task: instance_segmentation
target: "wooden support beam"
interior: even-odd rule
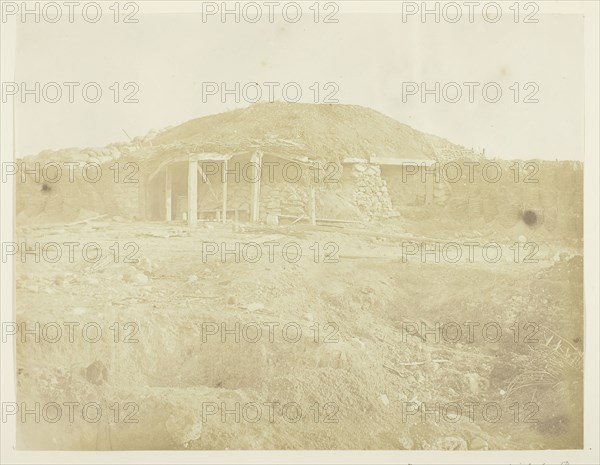
[[[165,170],[165,217],[166,221],[172,221],[172,165],[168,165]]]
[[[426,176],[425,185],[425,204],[429,204],[433,203],[434,187],[434,180],[436,176],[436,174],[430,173],[426,173],[425,178]],[[423,169],[425,168],[420,168]]]
[[[198,170],[201,176],[204,183],[207,184],[211,194],[216,201],[218,198],[212,186],[212,184],[202,169],[201,165],[199,163],[198,165]]]
[[[146,213],[146,194],[148,182],[147,181],[147,176],[141,173],[140,174],[138,186],[138,215],[140,220],[147,220]]]
[[[259,221],[260,190],[261,173],[262,165],[262,152],[257,151],[252,154],[251,161],[254,165],[253,170],[254,175],[252,176],[251,209],[251,221],[255,223]]]
[[[198,219],[198,161],[196,160],[190,159],[188,163],[188,189],[187,196],[188,206],[187,204],[188,216],[187,221],[189,226],[196,226]]]
[[[228,195],[227,186],[227,182],[228,178],[227,169],[228,164],[227,160],[224,160],[222,170],[223,168],[222,183],[222,196],[223,194],[222,203],[222,207],[223,211],[222,218],[222,222],[226,224],[227,212],[227,193]]]
[[[432,159],[424,159],[404,158],[382,157],[378,157],[371,154],[369,161],[374,164],[387,165],[410,165],[422,167],[423,166],[430,166],[436,164],[436,160]],[[351,163],[356,163],[358,159],[349,159]],[[344,159],[343,163],[347,162]]]
[[[167,159],[162,161],[158,166],[147,178],[148,183],[152,182],[155,178],[162,170],[164,168],[172,163],[176,159],[173,157],[171,157]]]
[[[316,189],[314,184],[311,184],[310,189],[310,224],[312,225],[316,225]]]

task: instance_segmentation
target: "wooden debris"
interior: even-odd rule
[[[108,214],[104,214],[100,215],[92,217],[86,219],[73,222],[69,223],[67,223],[63,226],[71,226],[89,222],[98,219],[103,218],[108,216]]]

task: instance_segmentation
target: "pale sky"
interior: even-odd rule
[[[109,20],[91,24],[82,21],[53,23],[26,23],[17,26],[16,81],[30,84],[68,81],[100,83],[104,93],[98,104],[84,103],[78,86],[75,93],[76,103],[68,103],[66,91],[60,103],[17,103],[17,156],[31,155],[47,148],[94,147],[126,139],[123,129],[131,136],[144,135],[151,129],[180,124],[190,119],[248,106],[246,102],[236,103],[231,96],[225,104],[216,95],[202,103],[202,82],[226,82],[232,87],[236,82],[299,82],[303,91],[303,103],[312,101],[311,83],[335,82],[340,88],[336,96],[340,103],[365,105],[422,131],[432,133],[468,147],[486,150],[486,155],[506,158],[583,159],[584,87],[582,16],[539,14],[539,24],[515,24],[510,18],[491,25],[479,19],[472,23],[402,22],[399,14],[379,13],[338,13],[338,24],[316,24],[309,19],[293,24],[277,18],[276,22],[241,23],[212,21],[203,23],[199,14],[143,14],[143,5],[138,24],[116,24]],[[462,85],[463,97],[458,103],[421,102],[418,94],[402,100],[402,82],[448,83],[479,82],[473,103],[468,102],[468,88]],[[109,87],[113,83],[137,82],[139,103],[113,103]],[[482,99],[481,86],[488,82],[498,83],[504,93],[498,103],[487,103]],[[520,100],[537,86],[537,103],[514,103],[510,86],[520,82]],[[536,83],[524,89],[525,82]]]

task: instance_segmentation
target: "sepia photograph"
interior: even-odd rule
[[[1,1],[1,360],[1,463],[196,463],[599,464],[598,313],[599,162],[598,125],[599,3],[558,1],[470,2],[434,1]]]

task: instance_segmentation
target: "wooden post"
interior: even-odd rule
[[[224,160],[223,163],[222,189],[223,202],[222,207],[223,211],[222,218],[222,222],[226,224],[227,212],[227,193],[228,195],[227,186],[227,168],[228,164],[227,160]]]
[[[147,178],[145,174],[140,174],[138,186],[138,215],[140,220],[146,220],[146,200],[147,182]]]
[[[316,225],[316,189],[314,184],[311,184],[310,189],[310,221],[311,225]]]
[[[171,165],[168,165],[165,170],[165,216],[167,222],[172,220],[172,169]]]
[[[188,165],[188,200],[188,219],[187,217],[188,226],[196,226],[198,219],[198,160],[190,158]]]
[[[210,181],[204,172],[202,168],[200,162],[198,165],[198,171],[201,176],[203,181],[208,187],[214,199],[217,200],[217,196],[212,187],[212,185]]]
[[[256,151],[251,158],[251,163],[255,164],[253,170],[254,174],[252,187],[251,208],[251,221],[255,223],[259,222],[260,191],[260,184],[262,173],[261,174],[262,160],[262,152]]]
[[[436,177],[436,173],[426,173],[425,178],[426,176],[425,195],[425,204],[430,204],[433,202],[434,186],[434,178]],[[423,169],[425,168],[420,168]]]

